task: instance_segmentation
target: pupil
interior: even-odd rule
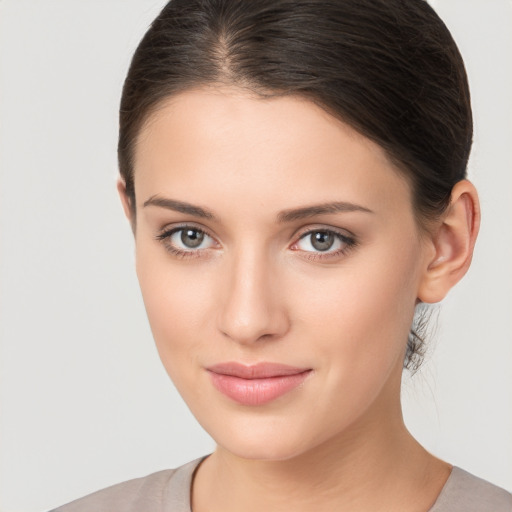
[[[334,236],[332,233],[324,232],[317,232],[312,235],[312,244],[314,248],[320,251],[325,251],[331,248],[334,242]]]
[[[184,245],[190,248],[195,248],[199,246],[202,242],[205,234],[197,230],[191,229],[182,229],[181,240]]]

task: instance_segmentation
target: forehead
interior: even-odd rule
[[[140,202],[154,194],[166,194],[186,200],[214,199],[211,194],[216,191],[223,202],[231,193],[239,197],[259,197],[261,205],[286,200],[286,206],[305,204],[319,200],[346,200],[373,203],[374,208],[379,204],[402,202],[407,206],[411,204],[409,187],[402,175],[390,161],[382,148],[321,108],[308,100],[297,96],[288,96],[263,99],[235,88],[225,87],[212,87],[186,91],[171,97],[151,116],[141,130],[135,153],[135,189]]]

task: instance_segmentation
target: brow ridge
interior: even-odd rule
[[[143,207],[152,206],[160,207],[206,219],[213,220],[215,219],[215,215],[210,211],[204,208],[189,203],[168,198],[166,198],[155,195],[151,197],[143,203]]]
[[[279,213],[277,217],[279,222],[289,222],[319,215],[348,212],[355,212],[374,213],[373,211],[363,206],[348,202],[340,201],[334,201],[300,208],[285,210]]]
[[[375,213],[363,206],[348,202],[342,201],[331,202],[284,210],[278,213],[277,220],[280,223],[290,222],[320,215],[348,212],[352,212]],[[206,219],[212,220],[216,220],[216,216],[212,212],[205,208],[186,202],[154,195],[143,203],[143,207],[152,206],[160,207]]]

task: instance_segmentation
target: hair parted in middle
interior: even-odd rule
[[[172,0],[163,9],[145,35],[134,54],[122,92],[118,152],[120,170],[132,208],[133,223],[135,228],[134,159],[138,135],[147,120],[169,97],[194,88],[221,85],[235,86],[262,98],[295,95],[308,99],[381,146],[411,186],[415,215],[420,229],[428,229],[429,222],[439,218],[448,206],[452,187],[465,176],[472,140],[472,117],[468,82],[462,57],[447,27],[425,0]],[[417,368],[421,360],[422,340],[413,327],[409,339],[405,367]]]

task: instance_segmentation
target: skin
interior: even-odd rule
[[[406,430],[401,414],[400,387],[405,346],[417,301],[438,302],[468,269],[479,223],[478,199],[472,184],[465,180],[454,187],[450,209],[427,231],[420,229],[414,214],[409,183],[389,161],[383,149],[305,99],[291,96],[264,100],[226,85],[186,91],[167,100],[142,128],[135,153],[136,223],[122,181],[117,186],[135,233],[137,272],[151,327],[163,365],[197,419],[217,443],[216,451],[201,464],[195,476],[192,497],[194,511],[411,510],[425,511],[432,505],[450,474],[450,466],[427,453]],[[228,360],[248,364],[271,361],[313,370],[301,386],[269,403],[256,406],[239,405],[214,389],[205,367]],[[362,208],[278,221],[280,212],[332,202],[344,202]],[[198,249],[184,247],[178,235],[160,236],[184,225],[207,233]],[[342,235],[327,252],[317,251],[308,232],[328,229]],[[170,209],[168,199],[188,203],[211,213],[207,218]]]

